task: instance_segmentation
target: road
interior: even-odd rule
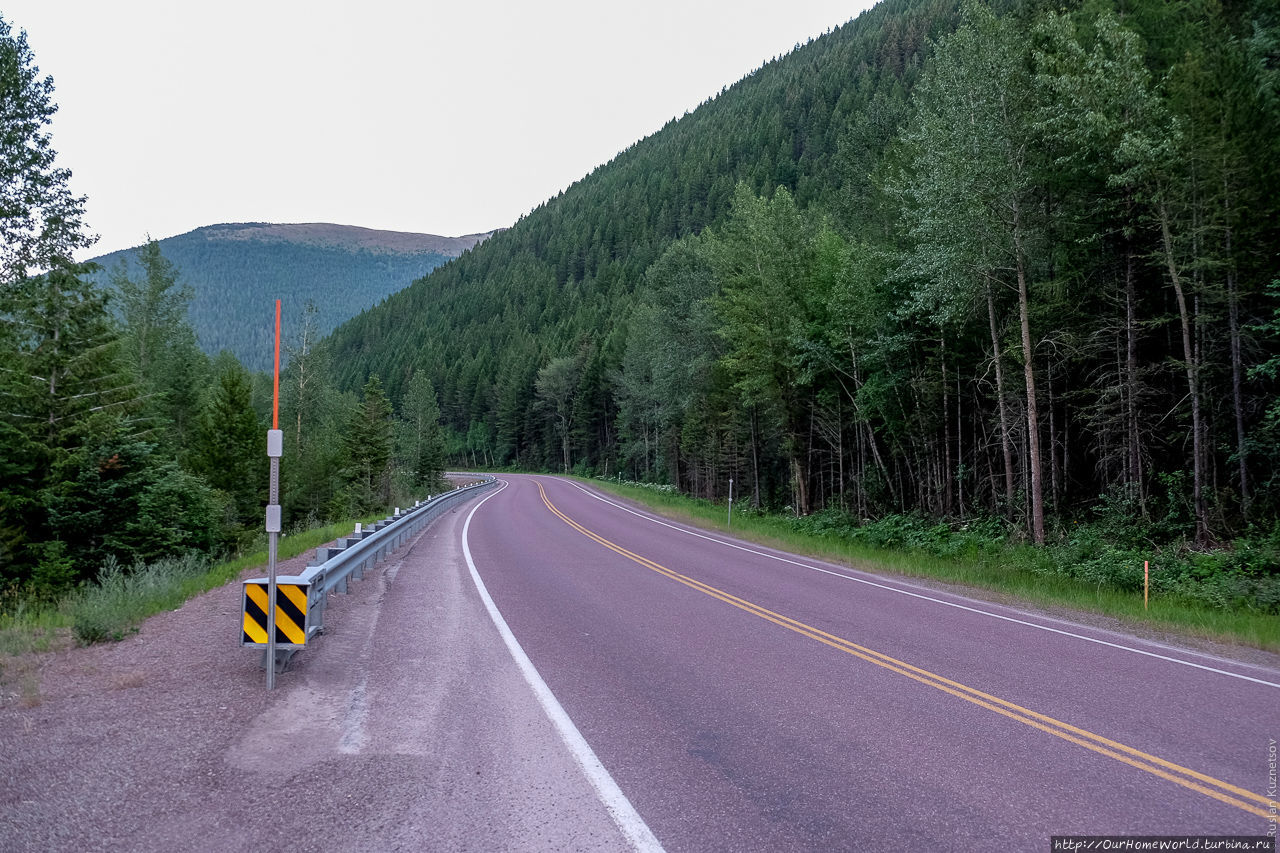
[[[1280,673],[1037,616],[729,541],[657,519],[567,480],[510,475],[506,487],[475,509],[466,538],[474,565],[500,613],[555,697],[657,839],[669,850],[972,850],[997,841],[1003,849],[1047,849],[1051,835],[1260,835],[1274,829],[1268,814],[1269,748],[1280,735]]]
[[[783,554],[666,522],[567,479],[503,475],[504,486],[451,511],[327,606],[324,632],[266,692],[256,652],[240,648],[239,584],[230,584],[153,618],[125,641],[46,655],[17,681],[0,679],[0,851],[55,850],[539,851],[1046,850],[1052,834],[1267,834],[1270,749],[1280,731],[1280,670],[1226,661]]]

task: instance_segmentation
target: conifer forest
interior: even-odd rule
[[[1245,578],[1254,606],[1280,611],[1280,447],[1280,10],[1270,0],[889,1],[761,68],[628,149],[487,241],[321,337],[313,318],[286,332],[288,363],[281,381],[285,526],[355,516],[435,484],[446,466],[564,472],[673,486],[693,496],[723,502],[733,479],[736,506],[844,529],[891,519],[989,531],[992,537],[1069,550],[1085,563],[1100,554],[1160,548],[1215,555],[1212,569]],[[182,273],[150,243],[103,288],[71,256],[84,242],[83,200],[69,195],[40,118],[56,108],[21,35],[6,22],[0,35],[7,114],[3,131],[3,301],[0,306],[0,582],[58,590],[92,578],[106,555],[127,563],[185,550],[226,550],[261,523],[271,381],[228,356],[201,353],[187,322]]]

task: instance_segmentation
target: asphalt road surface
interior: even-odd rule
[[[453,510],[328,606],[325,631],[266,692],[256,651],[240,648],[239,584],[229,584],[148,621],[133,638],[43,658],[16,681],[0,679],[0,851],[59,850],[526,851],[1047,850],[1052,835],[1263,835],[1273,828],[1268,794],[1280,725],[1280,670],[1211,657],[788,555],[663,521],[566,479],[504,475],[502,486]]]
[[[778,553],[663,521],[565,479],[509,476],[505,488],[474,509],[466,534],[469,556],[501,615],[566,713],[656,839],[669,850],[905,850],[1048,849],[1051,835],[1263,835],[1274,829],[1268,786],[1280,724],[1280,672],[1214,658]]]

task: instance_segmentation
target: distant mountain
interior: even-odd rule
[[[252,370],[267,370],[272,364],[274,299],[281,298],[285,339],[295,331],[307,301],[313,301],[319,310],[320,332],[324,334],[488,238],[493,232],[456,237],[389,231],[323,223],[305,224],[236,223],[209,226],[158,241],[164,256],[178,267],[181,279],[195,290],[189,316],[202,346],[209,354],[228,349]],[[136,276],[135,249],[114,252],[92,259],[103,267],[98,279],[105,285],[111,272],[123,258]]]

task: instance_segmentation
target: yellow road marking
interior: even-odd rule
[[[589,530],[560,511],[549,499],[542,485],[537,483],[544,505],[571,528],[608,549],[668,578],[785,628],[876,665],[1039,730],[1114,759],[1263,818],[1271,816],[1267,809],[1254,806],[1249,800],[1269,807],[1270,800],[1253,792],[1120,743],[912,665],[780,614],[670,569],[620,546]]]

